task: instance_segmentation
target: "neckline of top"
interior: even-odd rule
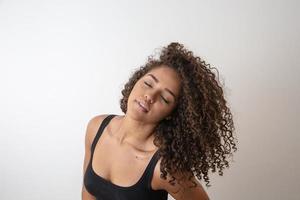
[[[159,149],[155,151],[143,172],[142,175],[137,182],[132,185],[128,186],[124,186],[118,185],[102,177],[95,172],[92,165],[92,161],[94,156],[94,152],[97,144],[105,128],[108,124],[112,118],[113,118],[118,115],[113,114],[109,114],[103,121],[103,122],[106,121],[106,122],[104,126],[101,123],[100,128],[102,129],[99,137],[94,146],[94,149],[91,156],[90,165],[92,173],[100,180],[105,183],[108,184],[113,187],[118,189],[127,190],[131,189],[137,186],[145,179],[147,174],[150,173],[149,170],[152,165],[156,163],[154,159],[156,159],[157,160]],[[105,120],[109,120],[107,121]]]

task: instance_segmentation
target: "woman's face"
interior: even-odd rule
[[[173,69],[169,67],[165,66],[160,66],[151,70],[138,80],[134,86],[130,94],[128,101],[127,110],[127,114],[136,119],[151,123],[157,123],[169,115],[176,106],[179,95],[181,84],[181,80],[177,72]]]

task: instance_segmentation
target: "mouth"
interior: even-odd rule
[[[149,111],[149,107],[144,103],[140,101],[136,100],[135,100],[143,110],[144,112],[148,112]]]

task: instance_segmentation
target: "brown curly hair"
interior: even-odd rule
[[[200,181],[203,177],[207,187],[210,187],[208,173],[210,168],[214,173],[218,167],[218,172],[222,177],[224,167],[230,167],[227,159],[232,152],[237,150],[235,140],[233,133],[235,129],[231,113],[223,94],[223,90],[211,69],[214,69],[199,57],[194,56],[192,52],[185,49],[183,45],[176,42],[172,42],[167,46],[162,48],[159,58],[155,59],[153,55],[148,57],[148,62],[133,72],[133,73],[121,92],[123,96],[120,100],[120,106],[122,111],[126,114],[128,98],[136,82],[149,71],[154,68],[162,65],[170,67],[178,72],[181,78],[182,82],[178,103],[170,115],[171,119],[163,119],[157,126],[154,133],[155,135],[154,143],[159,149],[159,153],[162,158],[160,167],[162,173],[160,177],[166,179],[167,174],[170,174],[173,179],[168,182],[173,185],[175,178],[172,174],[178,172],[190,174],[189,181],[195,175]]]

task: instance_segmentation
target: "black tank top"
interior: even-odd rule
[[[141,177],[134,185],[126,187],[117,185],[103,178],[96,174],[92,167],[92,161],[95,147],[104,129],[109,122],[115,115],[108,115],[102,122],[94,139],[91,146],[91,158],[87,167],[86,171],[84,175],[84,184],[87,191],[91,194],[96,197],[97,200],[168,200],[168,195],[167,191],[163,190],[153,190],[151,187],[151,182],[153,174],[154,169],[159,157],[158,151],[156,151],[148,164]]]

